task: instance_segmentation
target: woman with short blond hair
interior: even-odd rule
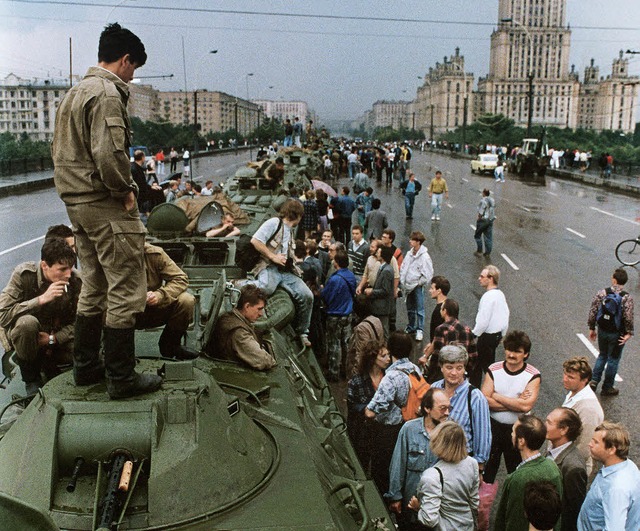
[[[418,512],[418,518],[421,523],[437,531],[472,531],[476,528],[479,500],[479,473],[477,461],[468,455],[466,438],[463,429],[454,421],[447,421],[438,425],[431,433],[430,449],[439,459],[434,466],[424,471],[418,484],[417,495],[412,498],[408,507]]]

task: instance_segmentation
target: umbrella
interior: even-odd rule
[[[312,185],[314,190],[322,189],[327,195],[333,197],[337,197],[338,195],[337,193],[331,186],[324,182],[319,180],[311,180]]]

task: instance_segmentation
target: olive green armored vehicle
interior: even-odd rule
[[[162,530],[185,529],[218,530],[385,530],[394,528],[375,484],[367,479],[348,440],[345,423],[311,349],[303,347],[290,326],[295,310],[288,294],[278,289],[269,300],[263,318],[255,324],[265,333],[265,344],[278,362],[271,371],[257,371],[235,362],[218,359],[212,333],[217,317],[234,306],[239,293],[230,280],[244,276],[234,264],[235,240],[198,237],[200,230],[218,223],[224,210],[222,203],[208,200],[195,217],[179,206],[163,205],[149,217],[150,242],[162,246],[187,274],[197,302],[192,329],[188,333],[188,344],[203,351],[196,361],[180,361],[158,358],[157,345],[160,330],[138,331],[136,337],[140,371],[157,371],[165,377],[160,391],[120,401],[109,400],[104,383],[76,388],[70,371],[48,381],[0,441],[0,528],[15,530]],[[240,204],[246,216],[243,230],[249,232],[276,212],[271,204]]]

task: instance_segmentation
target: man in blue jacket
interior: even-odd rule
[[[351,314],[353,310],[353,301],[357,284],[355,276],[348,268],[349,262],[348,253],[344,250],[337,250],[334,259],[335,273],[330,277],[320,295],[325,303],[325,310],[327,314],[326,333],[328,340],[329,364],[327,380],[333,382],[338,382],[342,360],[346,359],[349,339],[351,334],[350,327]]]

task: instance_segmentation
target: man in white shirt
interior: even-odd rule
[[[509,324],[509,309],[504,294],[498,287],[500,272],[497,267],[490,265],[481,271],[479,278],[480,285],[486,289],[485,294],[481,297],[474,327],[472,332],[477,338],[478,362],[469,377],[470,383],[477,387],[481,386],[483,374],[487,372],[490,365],[495,362],[495,351],[502,338],[506,334]]]
[[[582,431],[576,442],[577,447],[586,462],[587,474],[591,475],[593,467],[593,461],[589,451],[589,444],[597,426],[603,422],[604,418],[603,410],[592,388],[588,385],[592,375],[592,370],[585,356],[577,356],[563,362],[563,386],[568,392],[562,406],[574,409],[582,421]]]

